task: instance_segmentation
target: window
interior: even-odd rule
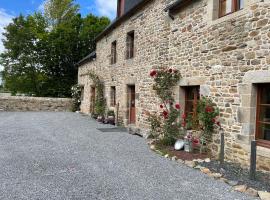
[[[112,41],[111,50],[111,64],[115,64],[116,62],[117,52],[117,48],[116,50],[117,44],[115,40],[113,43]]]
[[[226,15],[230,14],[239,10],[243,9],[244,5],[244,0],[219,0],[219,17],[222,17]]]
[[[185,112],[187,116],[191,116],[190,115],[194,118],[196,118],[197,114],[197,104],[200,97],[199,92],[200,86],[191,86],[189,87],[185,87]]]
[[[127,34],[127,43],[126,58],[129,59],[130,59],[134,57],[134,31],[133,31]]]
[[[256,127],[256,140],[257,138],[259,144],[266,147],[270,147],[270,83],[266,84],[258,84],[257,103],[257,108]]]
[[[111,98],[111,103],[110,103],[112,107],[115,107],[116,103],[116,88],[117,87],[113,86],[111,88],[111,94],[110,92]]]

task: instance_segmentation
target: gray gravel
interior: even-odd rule
[[[170,200],[198,200],[222,199],[227,200],[237,199],[245,200],[253,199],[240,193],[232,192],[230,187],[220,181],[216,181],[197,171],[162,157],[150,151],[144,139],[121,132],[107,133],[101,132],[95,129],[109,127],[98,124],[88,117],[73,113],[30,113],[0,113],[0,199],[47,199],[65,199],[116,200],[120,199],[127,200],[131,199],[138,200]]]

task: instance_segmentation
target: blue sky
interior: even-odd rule
[[[4,27],[10,23],[12,18],[19,15],[21,13],[25,15],[30,14],[36,11],[42,11],[44,0],[0,0],[0,53],[4,51],[4,46],[3,48],[2,41],[3,37],[2,34],[4,30]],[[117,0],[76,0],[76,1],[80,6],[80,13],[82,13],[82,15],[87,15],[88,13],[92,13],[99,16],[106,16],[110,18],[111,19],[115,18],[116,10],[116,4]],[[1,65],[0,67],[0,72],[1,70]]]
[[[79,4],[81,8],[80,12],[84,15],[85,15],[91,12],[97,15],[104,15],[110,17],[111,19],[115,17],[116,4],[117,0],[75,0],[75,2]],[[19,15],[20,13],[25,14],[30,14],[41,9],[44,2],[44,0],[1,0],[0,3],[0,9],[5,11],[8,14],[15,16]]]

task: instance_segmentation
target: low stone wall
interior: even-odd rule
[[[65,98],[53,98],[33,97],[0,97],[0,111],[12,111],[10,112],[16,111],[20,112],[21,111],[42,111],[63,112],[71,111],[72,106],[72,102],[71,99]]]

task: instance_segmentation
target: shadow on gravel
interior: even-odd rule
[[[104,133],[113,132],[128,132],[126,128],[121,128],[118,127],[114,128],[102,128],[96,129]]]

